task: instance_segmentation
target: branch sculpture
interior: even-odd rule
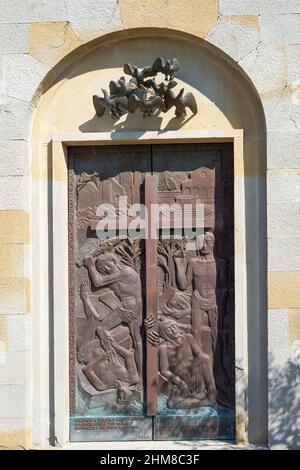
[[[124,63],[123,72],[131,77],[127,84],[124,75],[117,81],[110,81],[109,86],[109,94],[106,89],[102,89],[103,97],[96,95],[93,96],[93,102],[97,117],[103,116],[107,110],[113,119],[118,119],[124,114],[128,112],[133,114],[138,108],[142,113],[144,118],[152,116],[158,111],[166,112],[175,106],[175,116],[179,118],[186,118],[186,108],[189,108],[194,115],[198,112],[197,105],[194,95],[190,92],[184,95],[184,87],[176,94],[172,89],[178,84],[174,79],[174,75],[179,69],[179,62],[175,57],[171,60],[160,57],[154,61],[153,66],[148,66],[141,69],[128,63]],[[158,73],[165,75],[165,80],[158,84],[155,79]]]

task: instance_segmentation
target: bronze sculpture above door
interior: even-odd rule
[[[102,117],[107,110],[113,119],[117,120],[125,113],[134,113],[138,108],[142,113],[144,118],[157,114],[160,112],[166,112],[175,106],[175,116],[178,118],[185,118],[187,114],[186,107],[194,114],[198,114],[197,101],[191,92],[184,94],[184,88],[181,88],[179,92],[174,92],[173,90],[177,83],[174,79],[174,74],[179,70],[180,66],[178,61],[175,57],[171,60],[160,57],[153,61],[152,65],[140,69],[137,67],[128,63],[124,63],[123,72],[131,77],[127,84],[124,76],[120,77],[117,81],[111,80],[109,84],[109,94],[106,89],[102,89],[103,97],[96,95],[93,96],[93,103],[97,116]],[[159,73],[165,76],[163,81],[158,84],[154,79]]]

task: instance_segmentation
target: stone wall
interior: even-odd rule
[[[8,447],[30,447],[33,417],[32,390],[33,378],[43,373],[41,360],[32,356],[31,325],[39,321],[39,312],[34,312],[34,323],[32,317],[32,299],[41,295],[35,288],[35,277],[48,274],[32,272],[31,194],[37,162],[31,165],[30,129],[38,97],[38,86],[48,72],[71,51],[91,40],[113,31],[147,27],[168,28],[188,33],[201,38],[218,47],[232,58],[251,79],[262,101],[267,123],[267,190],[268,294],[269,388],[269,445],[287,445],[300,448],[298,432],[299,427],[300,391],[299,377],[300,357],[300,87],[300,0],[42,0],[3,0],[0,5],[0,247],[1,262],[0,283],[0,445]]]

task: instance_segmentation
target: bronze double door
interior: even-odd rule
[[[233,151],[231,143],[197,144],[177,144],[69,147],[69,307],[70,329],[70,435],[71,441],[210,439],[235,439],[234,316],[234,239],[233,194]],[[154,220],[151,210],[153,204],[164,205],[161,212],[169,222],[170,231],[166,232],[163,217],[157,217],[155,231],[157,238],[149,233]],[[179,208],[186,209],[184,223],[178,223]],[[203,208],[201,221],[194,216],[198,206]],[[148,209],[147,224],[136,223],[137,214],[144,220]],[[140,203],[146,207],[142,215],[137,209]],[[173,203],[177,210],[167,211]],[[110,223],[113,219],[116,226],[115,231]],[[199,237],[194,239],[195,229]]]

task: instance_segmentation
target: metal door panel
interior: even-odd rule
[[[182,208],[186,203],[195,208],[197,203],[203,204],[203,221],[204,247],[194,247],[190,239],[165,238],[160,237],[158,244],[158,296],[159,310],[158,333],[159,377],[158,406],[154,429],[154,438],[159,440],[168,439],[233,439],[235,434],[234,387],[234,279],[233,176],[233,153],[231,144],[186,144],[182,145],[153,145],[153,172],[157,177],[158,202],[178,203]]]
[[[143,243],[139,240],[121,239],[119,230],[113,240],[100,242],[96,235],[95,223],[98,219],[97,208],[101,203],[111,204],[120,218],[119,199],[126,196],[128,205],[144,201],[143,177],[151,169],[150,146],[113,146],[108,147],[75,147],[69,149],[69,255],[70,343],[70,426],[71,440],[81,441],[98,440],[152,440],[152,419],[146,416],[144,410],[145,395],[144,391],[143,366],[145,359],[142,336],[144,285],[144,272],[141,268],[144,252]]]

